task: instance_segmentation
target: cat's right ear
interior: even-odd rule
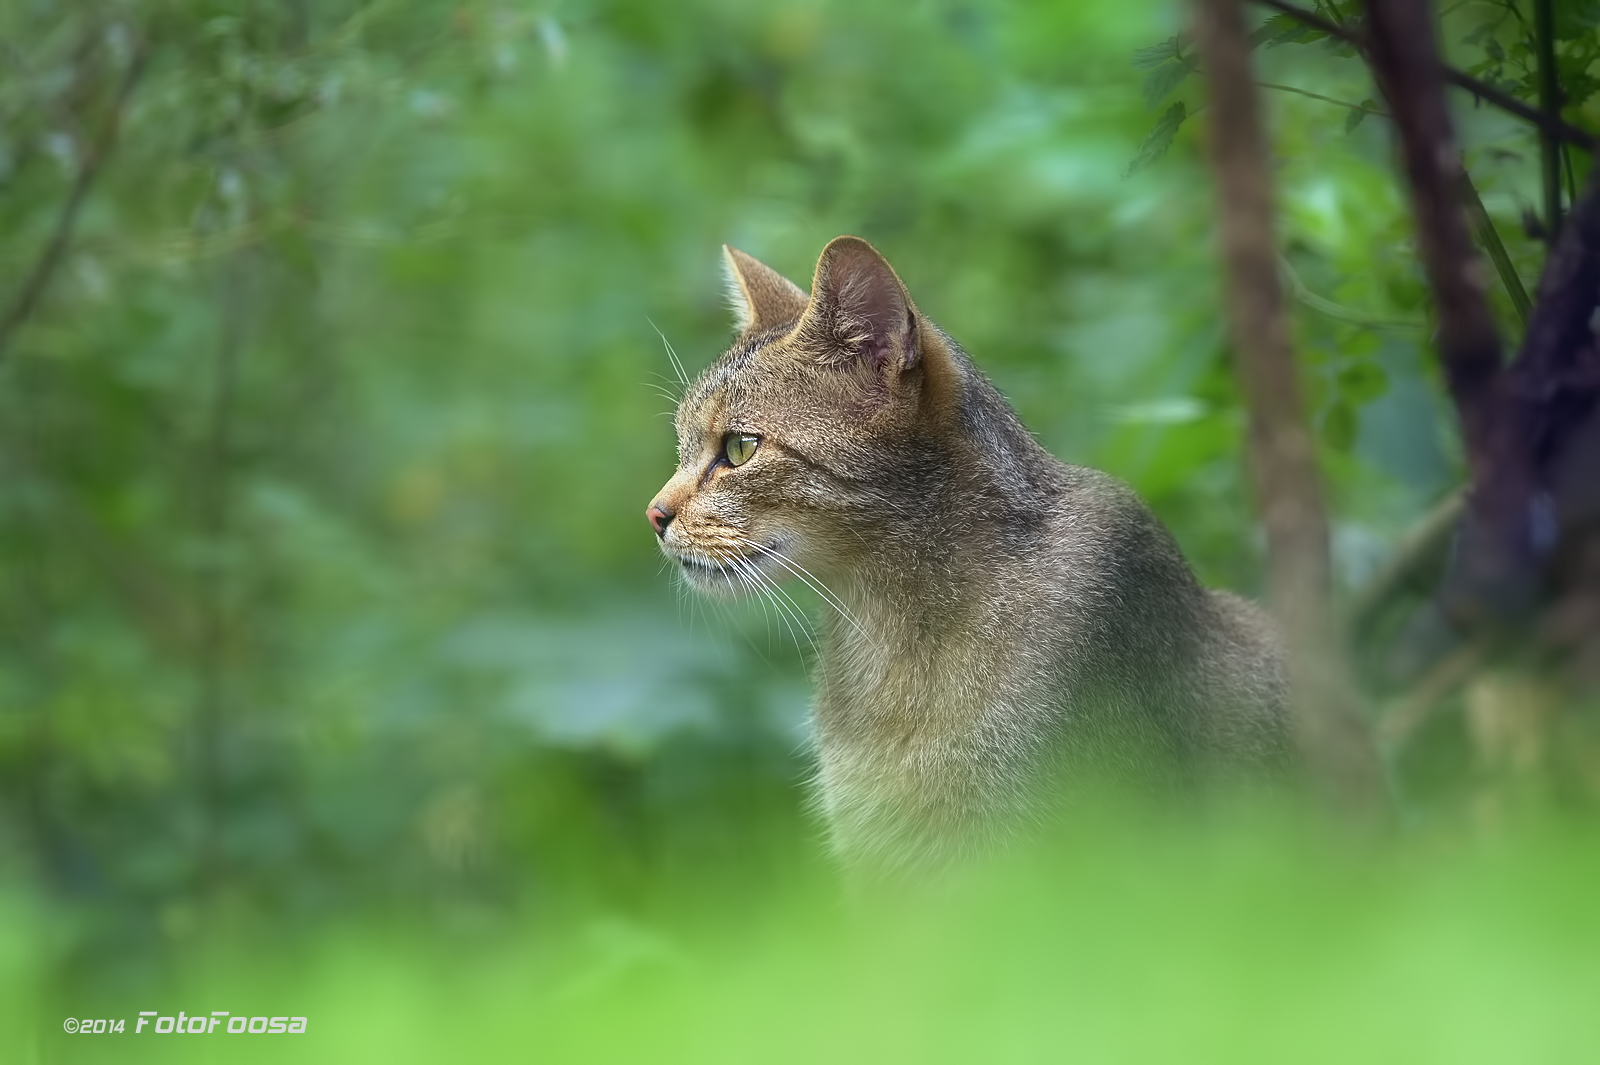
[[[737,329],[740,334],[793,322],[803,313],[809,301],[807,294],[792,282],[758,260],[726,244],[723,248],[729,301],[735,313]]]
[[[886,259],[867,242],[854,236],[841,236],[829,243],[819,259],[813,283],[813,298],[801,327],[822,349],[820,357],[833,364],[867,362],[879,371],[896,374],[915,365],[920,357],[916,312],[907,291]]]

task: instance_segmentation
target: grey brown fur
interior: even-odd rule
[[[681,466],[651,505],[663,549],[702,592],[775,594],[777,584],[798,578],[819,586],[826,600],[814,714],[819,762],[816,791],[836,852],[853,865],[898,869],[945,863],[1052,816],[1078,780],[1126,776],[1182,790],[1206,777],[1280,763],[1288,750],[1282,658],[1265,615],[1243,599],[1200,586],[1167,531],[1128,487],[1104,473],[1060,462],[1043,450],[961,348],[919,313],[888,263],[863,240],[842,236],[823,251],[809,296],[748,255],[728,250],[731,290],[744,304],[737,342],[690,387],[676,414]],[[751,459],[734,467],[722,455],[729,432],[760,437]]]

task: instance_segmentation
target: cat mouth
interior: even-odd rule
[[[767,569],[765,554],[769,549],[763,548],[760,554],[734,553],[732,558],[716,558],[698,554],[692,555],[668,552],[691,583],[706,591],[739,591],[762,579],[759,574]]]
[[[706,561],[679,556],[677,560],[684,570],[692,576],[732,578],[736,572],[732,566],[717,562]]]

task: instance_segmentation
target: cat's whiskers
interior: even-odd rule
[[[746,558],[736,551],[723,552],[711,550],[707,553],[730,571],[762,603],[764,613],[770,622],[771,614],[765,611],[769,602],[790,633],[797,649],[800,649],[799,636],[791,619],[801,627],[799,631],[804,632],[816,655],[820,652],[796,604],[773,582]],[[788,602],[788,606],[776,597],[781,596]]]
[[[772,596],[779,597],[788,604],[786,612],[795,619],[795,624],[799,626],[799,631],[805,634],[807,641],[812,646],[813,654],[820,658],[821,654],[820,649],[817,645],[804,611],[770,576],[763,575],[764,579],[768,581]],[[798,647],[798,638],[796,642]]]
[[[742,542],[770,556],[792,575],[814,590],[828,603],[854,624],[855,620],[840,598],[833,594],[820,580],[776,549],[758,542],[740,537]]]
[[[709,636],[717,632],[709,612],[721,610],[724,622],[728,621],[725,604],[696,593],[687,576],[683,574],[681,565],[673,556],[665,556],[666,562],[679,572],[678,597],[680,613],[680,622],[683,621],[683,607],[686,602],[689,608],[687,626],[692,631],[699,625]],[[711,640],[718,656],[726,656],[726,651],[720,641]]]
[[[675,386],[678,382],[659,374],[651,374],[665,384],[647,380],[640,383],[673,405],[674,410],[668,413],[676,413],[676,408],[683,398],[670,386]]]
[[[771,648],[771,626],[772,614],[768,600],[763,594],[763,590],[739,564],[737,560],[731,557],[723,558],[719,555],[720,559],[734,577],[760,604],[767,624],[769,653]]]
[[[690,381],[682,364],[672,346],[658,326],[651,319],[646,319],[661,339],[669,359],[685,391],[690,387]]]
[[[817,578],[807,570],[775,548],[744,537],[736,537],[739,541],[771,556],[799,579],[805,583],[853,622],[853,618],[842,601],[836,596]]]
[[[820,652],[811,633],[803,612],[798,605],[769,575],[764,573],[748,559],[739,559],[734,566],[747,572],[757,583],[758,589],[779,611],[789,629],[798,649],[799,637],[793,624],[788,623],[790,618],[799,626],[799,631],[804,633],[815,654],[820,656]]]
[[[806,619],[805,613],[797,602],[788,594],[771,574],[765,572],[752,561],[747,559],[745,563],[753,574],[763,581],[774,595],[782,598],[797,619]],[[805,621],[801,620],[802,626],[805,627]]]
[[[768,647],[770,652],[771,630],[770,626],[771,616],[766,598],[761,594],[762,590],[740,566],[736,553],[731,551],[726,554],[715,550],[708,550],[711,556],[738,580],[740,584],[760,602],[768,625]]]
[[[766,585],[758,571],[750,567],[748,563],[741,563],[734,566],[740,573],[741,578],[763,603],[764,610],[769,603],[784,626],[789,631],[797,649],[800,649],[799,634],[796,630],[788,610],[782,602],[777,599]],[[809,641],[809,631],[807,635]]]
[[[842,600],[824,585],[820,579],[775,548],[741,536],[735,538],[746,545],[766,554],[815,591],[831,606],[870,644],[877,646],[878,642],[862,625],[845,605]]]

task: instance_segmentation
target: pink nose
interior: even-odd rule
[[[673,512],[653,503],[647,510],[646,515],[658,537],[664,537],[668,526],[675,515]]]

